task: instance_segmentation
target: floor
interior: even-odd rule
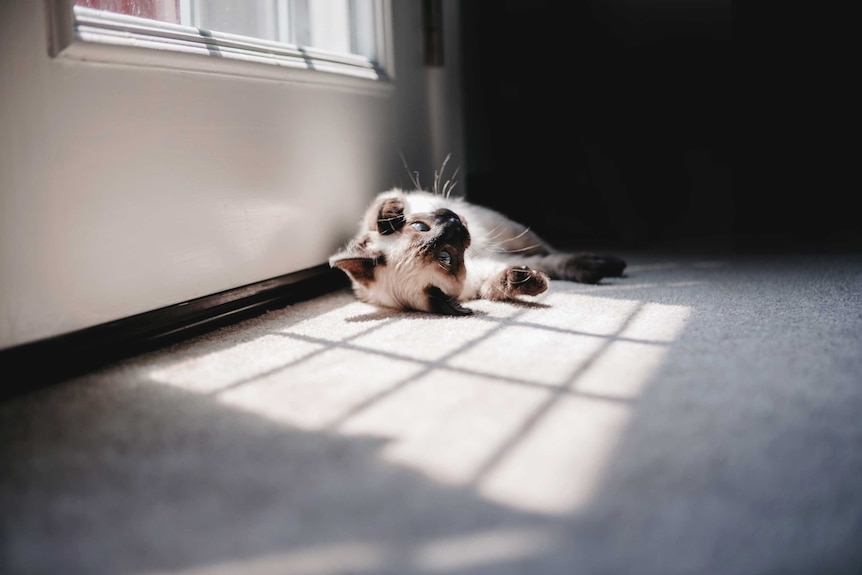
[[[862,574],[862,254],[631,253],[626,276],[591,286],[554,281],[546,294],[519,303],[473,302],[474,316],[456,318],[380,311],[355,300],[348,289],[329,293],[0,403],[0,574],[22,574],[496,574]]]

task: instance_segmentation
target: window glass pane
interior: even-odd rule
[[[376,0],[115,0],[74,0],[77,6],[189,26],[209,31],[233,34],[334,52],[356,54],[376,61],[375,12]]]
[[[279,35],[278,29],[279,25],[278,4],[285,4],[276,0],[259,0],[252,2],[245,0],[192,0],[191,5],[191,25],[202,29],[254,37],[274,41],[284,40]]]
[[[376,28],[375,21],[375,4],[373,0],[350,0],[350,19],[352,24],[351,43],[350,52],[365,56],[372,60],[377,60],[376,39],[375,32]]]
[[[117,13],[173,23],[180,23],[180,16],[181,12],[180,5],[181,0],[75,0],[75,5],[96,9],[105,10]]]
[[[308,2],[310,33],[309,46],[320,48],[335,52],[350,52],[350,26],[348,10],[348,0],[327,0],[325,1],[314,1]]]

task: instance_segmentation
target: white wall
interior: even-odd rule
[[[368,200],[376,192],[401,182],[400,148],[410,162],[431,161],[429,120],[426,71],[422,66],[420,2],[394,2],[396,90],[352,89],[315,83],[263,80],[137,65],[120,65],[50,58],[44,1],[2,0],[0,8],[0,348],[58,335],[321,264],[352,232]],[[460,140],[448,146],[460,151]]]

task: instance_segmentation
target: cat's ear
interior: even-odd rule
[[[455,297],[446,295],[441,289],[430,284],[425,291],[429,301],[429,307],[432,312],[444,315],[460,316],[473,314],[472,310],[461,306],[459,301]]]
[[[332,257],[329,262],[331,267],[337,267],[346,273],[354,280],[361,284],[366,285],[373,281],[375,269],[378,265],[383,265],[384,261],[383,255],[377,256],[359,255],[348,252],[343,252]]]
[[[403,198],[397,197],[385,199],[381,202],[377,211],[376,222],[377,231],[383,235],[388,235],[400,230],[405,225],[404,208]]]

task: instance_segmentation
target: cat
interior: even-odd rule
[[[368,208],[357,233],[346,245],[329,258],[330,266],[341,270],[349,276],[353,291],[359,300],[379,307],[459,316],[473,313],[463,303],[478,299],[517,301],[522,296],[534,296],[548,290],[550,278],[594,284],[606,277],[621,277],[627,262],[616,256],[564,252],[555,249],[529,228],[494,210],[451,195],[451,179],[440,192],[436,178],[433,191],[393,189],[379,193]]]

